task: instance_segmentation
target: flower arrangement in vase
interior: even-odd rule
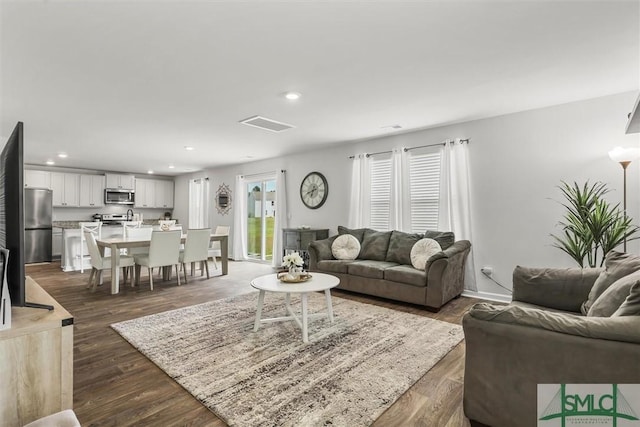
[[[282,267],[286,267],[287,268],[292,279],[297,279],[302,272],[302,268],[304,264],[304,262],[302,258],[298,252],[295,251],[289,254],[288,254],[283,257]]]

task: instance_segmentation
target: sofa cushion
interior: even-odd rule
[[[609,317],[617,311],[625,301],[630,294],[632,286],[640,282],[640,271],[630,274],[619,279],[609,286],[595,301],[591,306],[587,315],[591,317]]]
[[[394,230],[391,235],[386,256],[386,261],[399,263],[405,265],[411,265],[411,259],[410,254],[414,244],[424,236],[420,234],[412,234]]]
[[[432,256],[442,251],[439,244],[436,240],[429,238],[423,238],[414,244],[412,248],[410,253],[411,263],[414,268],[421,270],[425,270],[426,263]]]
[[[334,241],[331,246],[333,257],[339,260],[352,260],[356,259],[360,251],[361,247],[360,243],[355,236],[349,234],[345,234],[337,237]]]
[[[376,231],[368,229],[364,233],[364,237],[362,243],[362,245],[358,259],[368,260],[385,261],[391,235],[391,231]]]
[[[366,228],[354,229],[350,229],[346,227],[342,226],[338,226],[338,233],[339,235],[348,234],[352,235],[357,238],[360,243],[362,243],[364,238],[364,232],[371,229]]]
[[[396,266],[399,264],[384,261],[362,260],[354,261],[348,264],[347,270],[349,274],[357,276],[378,279],[384,279],[384,271],[388,268]]]
[[[640,315],[640,282],[636,281],[632,286],[629,294],[621,306],[613,313],[612,317],[623,316],[636,316]]]
[[[391,267],[384,270],[384,279],[387,280],[417,286],[426,286],[427,282],[427,276],[425,271],[416,269],[409,265],[396,265],[398,266]]]
[[[455,241],[455,237],[453,232],[448,232],[434,231],[426,230],[424,237],[433,239],[437,241],[440,245],[443,251],[453,245]]]
[[[615,251],[610,251],[605,258],[605,269],[596,280],[590,292],[587,300],[582,306],[582,313],[586,315],[591,306],[606,289],[619,279],[636,271],[640,270],[640,257],[627,253],[623,253]]]
[[[310,246],[313,246],[317,253],[318,260],[324,260],[328,259],[329,260],[333,259],[332,248],[332,244],[339,235],[335,235],[323,240],[317,240],[310,243]]]
[[[347,274],[348,265],[354,261],[350,260],[322,260],[317,263],[316,268],[318,271],[323,272],[340,273]]]

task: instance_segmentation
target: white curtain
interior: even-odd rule
[[[391,170],[390,212],[389,219],[389,230],[405,230],[405,223],[408,223],[405,217],[409,208],[408,203],[409,199],[408,182],[408,173],[407,156],[404,148],[394,149],[392,153]]]
[[[289,227],[289,215],[287,203],[286,176],[286,170],[276,171],[276,206],[274,226],[273,249],[272,265],[277,268],[282,264],[283,249],[282,234],[281,229]]]
[[[209,227],[209,182],[208,178],[200,178],[198,179],[191,179],[189,182],[189,193],[188,228],[205,228]]]
[[[454,144],[447,142],[443,153],[442,174],[442,202],[440,208],[440,229],[453,231],[457,240],[470,240],[473,245],[471,219],[470,179],[468,155],[468,143],[457,140]],[[477,291],[473,250],[472,245],[465,270],[465,289]]]
[[[354,156],[352,163],[351,191],[349,201],[349,206],[348,227],[353,228],[361,228],[369,225],[369,207],[370,203],[369,196],[370,189],[369,176],[369,157],[365,154],[362,154]]]
[[[232,201],[234,209],[233,246],[233,259],[238,261],[247,259],[247,251],[246,238],[247,234],[246,209],[246,204],[247,198],[245,181],[243,175],[237,175],[235,181],[235,196]]]

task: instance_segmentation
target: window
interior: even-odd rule
[[[434,152],[411,155],[409,159],[409,184],[410,188],[409,192],[410,228],[412,233],[423,233],[427,230],[437,230],[439,218],[440,184],[441,162],[441,149]]]
[[[406,231],[417,233],[423,233],[427,230],[438,230],[440,202],[440,183],[442,152],[442,147],[431,147],[397,155],[408,156],[402,160],[394,162],[393,157],[371,157],[369,164],[369,216],[368,226],[377,230],[387,230],[401,227]],[[392,194],[392,180],[394,175],[402,176],[404,190],[398,195]],[[393,224],[392,212],[397,212],[402,219],[402,224]],[[403,169],[398,174],[394,174],[393,168],[395,164]]]
[[[389,224],[391,197],[391,157],[384,159],[372,159],[370,163],[370,205],[369,209],[370,219],[370,227],[377,230],[389,230]]]

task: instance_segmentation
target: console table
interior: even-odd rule
[[[19,307],[12,307],[12,328],[0,332],[0,424],[5,427],[20,427],[39,418],[67,409],[72,409],[73,403],[73,317],[54,299],[28,276],[26,280],[26,301],[55,306],[53,310]]]
[[[304,261],[304,270],[308,269],[308,262],[309,258],[308,251],[308,246],[312,241],[325,239],[329,237],[329,229],[311,229],[289,228],[283,228],[283,255],[286,255],[296,250],[300,254]]]

